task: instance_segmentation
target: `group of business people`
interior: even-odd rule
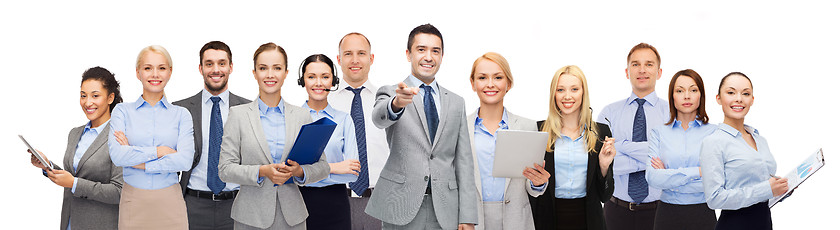
[[[289,70],[285,49],[273,43],[262,44],[253,54],[253,72],[260,94],[253,102],[228,92],[227,82],[233,66],[231,49],[219,40],[204,44],[199,53],[199,69],[204,79],[204,90],[191,97],[169,104],[164,92],[174,66],[167,50],[157,45],[144,48],[137,56],[136,72],[144,92],[135,102],[123,102],[114,74],[98,66],[83,72],[79,103],[90,122],[70,131],[63,168],[47,169],[33,157],[31,162],[56,184],[65,187],[61,229],[491,229],[715,229],[772,228],[767,200],[787,191],[787,180],[773,178],[776,166],[765,139],[743,121],[754,99],[751,80],[743,73],[734,72],[722,78],[716,98],[726,117],[721,125],[710,125],[705,110],[705,88],[699,74],[689,69],[677,72],[670,81],[667,101],[655,96],[655,82],[661,77],[660,56],[654,47],[641,42],[628,53],[626,74],[634,90],[629,97],[606,106],[596,120],[592,114],[586,77],[578,66],[564,66],[555,72],[549,88],[549,115],[539,122],[515,115],[504,107],[504,98],[514,84],[511,68],[504,56],[490,51],[475,60],[469,78],[481,106],[468,116],[463,99],[434,80],[444,54],[442,33],[429,23],[414,28],[408,35],[406,57],[412,72],[400,83],[376,88],[367,78],[374,59],[369,39],[359,33],[348,33],[339,41],[337,61],[344,78],[338,79],[338,67],[324,54],[309,55],[300,65],[297,83],[308,93],[308,100],[299,107],[286,102],[280,92]],[[543,131],[549,134],[543,163],[522,169],[523,178],[498,178],[492,176],[496,136],[499,130]],[[318,162],[302,165],[287,159],[301,126],[324,117],[338,124]],[[724,209],[717,221],[713,209]]]

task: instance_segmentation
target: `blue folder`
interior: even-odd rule
[[[301,165],[312,164],[319,160],[332,134],[337,126],[337,124],[329,119],[325,117],[314,122],[302,126],[293,146],[289,154],[287,159],[291,159]],[[293,183],[293,178],[291,178],[283,184]]]

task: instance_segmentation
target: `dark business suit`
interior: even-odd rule
[[[72,216],[71,229],[117,229],[120,194],[123,185],[122,168],[114,165],[111,160],[107,143],[108,135],[112,135],[110,127],[106,122],[105,126],[85,152],[79,162],[76,170],[73,169],[73,160],[77,145],[86,126],[80,126],[72,129],[68,136],[68,143],[63,161],[66,171],[78,179],[74,194],[71,188],[65,188],[61,214],[61,230],[66,230]]]
[[[587,229],[606,229],[602,205],[601,203],[607,202],[612,195],[614,190],[614,183],[612,165],[611,163],[606,175],[600,175],[599,153],[606,136],[612,136],[608,126],[597,122],[599,141],[596,142],[595,150],[588,153],[588,159],[586,181],[585,212]],[[533,211],[536,229],[556,229],[555,212],[555,177],[554,152],[546,152],[545,157],[545,168],[551,175],[549,179],[545,194],[538,197],[530,197],[531,207]],[[538,121],[537,126],[541,128],[544,121]]]
[[[181,172],[180,184],[182,192],[185,196],[185,202],[187,206],[188,218],[190,225],[190,229],[197,229],[208,225],[216,227],[220,226],[230,226],[224,228],[229,229],[233,227],[233,221],[230,217],[230,210],[234,199],[215,201],[206,198],[192,197],[186,196],[186,192],[193,169],[197,166],[201,158],[203,141],[202,122],[202,105],[202,96],[203,90],[197,94],[188,98],[174,102],[173,104],[186,108],[191,114],[193,120],[195,151],[193,163],[189,171]],[[230,93],[229,96],[228,107],[249,103],[251,101]],[[220,216],[225,218],[225,220],[219,220],[215,218]]]

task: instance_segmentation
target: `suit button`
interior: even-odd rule
[[[432,160],[435,158],[434,155],[431,155],[430,158]]]
[[[424,176],[424,181],[428,181],[429,177],[430,176]]]
[[[510,203],[510,200],[507,200],[503,203],[507,204]]]

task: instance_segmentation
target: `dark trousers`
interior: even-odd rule
[[[345,229],[349,230],[351,226],[350,217],[350,207],[348,198],[346,192],[346,185],[342,184],[337,184],[324,187],[300,187],[300,192],[304,200],[309,215],[306,220],[306,228],[314,230],[323,229],[338,230]]]
[[[234,222],[231,216],[231,210],[234,199],[215,201],[206,198],[202,198],[186,195],[184,199],[186,206],[188,216],[189,230],[198,230],[233,229]]]
[[[370,198],[368,197],[350,197],[349,200],[350,204],[351,222],[352,226],[352,230],[381,230],[382,226],[382,222],[379,220],[365,213],[365,209]]]
[[[687,205],[671,204],[663,202],[659,202],[657,206],[655,219],[654,230],[661,230],[680,229],[689,230],[713,230],[717,221],[715,211],[709,208],[706,203],[695,204]]]
[[[555,204],[555,225],[557,230],[587,230],[586,207],[585,198],[567,199],[555,198],[554,202]]]
[[[751,206],[735,210],[722,210],[720,217],[715,228],[717,230],[739,229],[768,230],[772,230],[772,222],[770,210],[767,202],[761,202]]]
[[[606,225],[608,230],[653,230],[654,222],[656,212],[656,208],[637,210],[632,211],[625,207],[622,207],[611,201],[609,201],[604,204],[604,210]]]

